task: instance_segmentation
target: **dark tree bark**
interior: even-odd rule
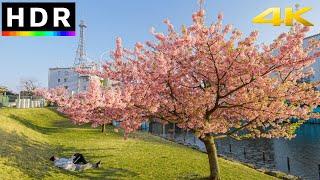
[[[105,125],[104,123],[101,127],[101,132],[104,133],[105,131]]]
[[[218,159],[216,146],[214,140],[214,139],[211,135],[207,135],[203,138],[200,138],[200,139],[205,145],[208,157],[210,170],[210,175],[209,179],[212,180],[220,180],[220,176],[218,163]]]

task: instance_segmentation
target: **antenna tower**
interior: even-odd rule
[[[84,31],[87,27],[82,19],[79,26],[80,28],[80,36],[76,53],[75,61],[74,62],[74,66],[79,66],[84,65],[88,62],[85,48],[85,44]]]

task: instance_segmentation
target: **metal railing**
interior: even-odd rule
[[[289,151],[283,150],[279,151],[279,149],[275,150],[274,144],[273,140],[265,139],[256,139],[239,141],[228,138],[224,139],[216,140],[216,145],[218,154],[244,163],[253,165],[257,168],[261,168],[276,171],[280,171],[294,175],[306,179],[320,179],[320,161],[316,160],[313,156],[308,155],[308,156],[300,154],[293,153]],[[192,132],[188,132],[181,129],[170,123],[165,125],[157,122],[150,122],[149,127],[149,132],[154,135],[176,142],[201,151],[206,152],[203,142],[196,137]],[[317,149],[313,150],[317,152]]]

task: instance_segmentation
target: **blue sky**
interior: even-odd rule
[[[114,48],[114,41],[117,36],[123,37],[125,47],[132,47],[136,41],[143,42],[152,38],[149,32],[151,27],[155,27],[159,31],[165,31],[166,27],[162,22],[164,18],[169,18],[176,28],[180,28],[182,24],[190,25],[191,21],[191,15],[198,7],[197,0],[100,0],[76,0],[77,12],[77,22],[84,19],[88,26],[86,34],[86,42],[87,52],[90,58],[98,60],[103,52],[108,52]],[[0,85],[4,85],[15,91],[19,90],[20,79],[37,79],[43,87],[47,86],[48,67],[67,67],[73,64],[75,53],[77,47],[78,37],[0,37]],[[207,13],[207,22],[209,23],[216,19],[218,12],[224,12],[224,24],[232,24],[247,34],[253,30],[260,30],[260,35],[259,42],[271,42],[280,32],[287,31],[289,27],[274,27],[270,25],[259,25],[251,23],[252,18],[260,13],[264,10],[270,7],[279,7],[283,8],[288,6],[293,7],[298,2],[302,7],[307,6],[314,8],[303,16],[315,25],[309,35],[319,33],[320,21],[320,1],[316,0],[305,0],[301,1],[293,0],[207,0],[205,6]],[[15,3],[20,1],[14,0]],[[35,2],[43,2],[39,0]]]

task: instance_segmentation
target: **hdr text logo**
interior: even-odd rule
[[[13,2],[15,3],[3,2],[2,5],[2,36],[75,36],[75,3],[23,3]]]

